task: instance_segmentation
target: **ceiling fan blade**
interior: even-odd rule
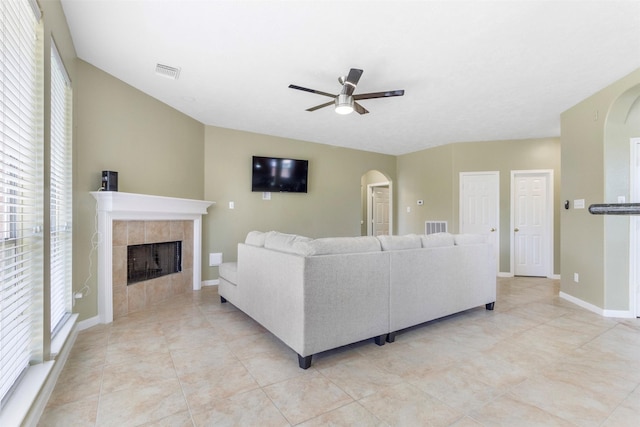
[[[335,103],[334,101],[332,101],[312,107],[308,109],[305,110],[310,112],[315,111],[322,108],[326,107]]]
[[[404,90],[395,90],[391,91],[379,92],[372,93],[353,95],[354,100],[368,99],[377,98],[390,97],[399,96],[403,96],[404,94]]]
[[[364,71],[360,69],[356,69],[352,68],[349,73],[344,83],[342,93],[348,95],[352,95],[356,87],[363,72]]]
[[[334,98],[338,95],[335,95],[320,91],[303,87],[291,84],[288,87],[290,88],[308,92],[326,96],[333,98]]]
[[[354,110],[360,114],[365,114],[369,113],[369,111],[357,102],[354,102]]]

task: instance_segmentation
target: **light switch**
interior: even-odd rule
[[[229,209],[234,209],[235,207],[235,203],[232,201],[230,201],[229,204]]]

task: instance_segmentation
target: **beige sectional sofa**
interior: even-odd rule
[[[272,231],[265,233],[249,232],[244,243],[238,245],[237,263],[225,263],[220,266],[219,294],[222,302],[228,301],[253,318],[297,353],[300,367],[305,369],[310,366],[312,355],[341,346],[371,338],[379,345],[394,341],[396,332],[415,325],[482,305],[491,310],[496,298],[495,262],[491,245],[487,244],[482,236],[447,234],[365,237],[340,237],[315,239]]]

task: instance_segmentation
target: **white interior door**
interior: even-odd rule
[[[499,271],[499,171],[490,172],[460,172],[460,233],[469,233],[486,235],[489,242],[493,244],[496,256],[496,271]]]
[[[374,215],[373,220],[373,235],[377,236],[382,235],[389,235],[389,187],[375,187],[373,190],[373,211]]]
[[[549,275],[549,224],[551,220],[548,207],[549,176],[548,172],[533,172],[521,171],[512,173],[513,205],[512,219],[513,229],[513,243],[514,275],[521,276],[536,276],[545,277]]]

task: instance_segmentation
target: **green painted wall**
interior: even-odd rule
[[[204,125],[81,60],[76,60],[76,78],[74,84],[74,120],[75,124],[74,147],[74,290],[81,290],[86,280],[91,290],[87,298],[77,301],[74,311],[80,313],[80,321],[97,315],[97,262],[95,253],[91,253],[92,243],[98,237],[94,235],[96,201],[89,193],[99,188],[102,170],[118,171],[119,191],[183,198],[204,199]],[[90,255],[93,263],[90,269]]]
[[[371,170],[377,170],[394,180],[396,173],[396,157],[380,154],[246,132],[207,126],[205,133],[205,199],[217,202],[204,220],[204,253],[222,252],[225,261],[236,260],[237,243],[243,241],[249,231],[254,230],[268,231],[274,230],[314,237],[341,236],[355,236],[361,234],[362,208],[362,176]],[[271,200],[262,200],[262,193],[251,192],[251,160],[253,155],[296,158],[309,160],[309,185],[307,194],[271,193]],[[217,279],[217,267],[210,267],[203,260],[203,280]],[[228,208],[231,201],[236,205],[234,209]]]
[[[585,199],[586,206],[596,203],[615,203],[619,195],[629,200],[630,137],[640,136],[640,114],[637,100],[640,95],[640,69],[632,73],[584,100],[561,115],[562,136],[562,200]],[[629,217],[590,215],[587,209],[571,209],[561,214],[562,269],[561,292],[606,310],[629,310]],[[579,283],[573,281],[574,273],[579,273]]]
[[[511,170],[533,170],[548,169],[554,171],[554,274],[560,274],[560,236],[559,227],[560,191],[560,141],[556,138],[540,139],[450,144],[405,155],[398,157],[398,234],[424,233],[424,222],[428,220],[448,220],[451,233],[459,231],[459,173],[464,172],[499,171],[500,177],[500,272],[510,272],[510,242]],[[424,206],[417,206],[416,200],[424,200]],[[407,212],[407,208],[411,208],[411,212]]]

